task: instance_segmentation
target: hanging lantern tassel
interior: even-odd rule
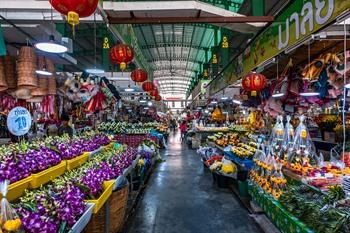
[[[125,62],[121,62],[120,65],[120,70],[123,71],[126,69],[127,65]]]
[[[251,91],[251,96],[255,96],[253,97],[257,96],[257,91]]]
[[[67,17],[67,22],[71,25],[72,25],[73,38],[74,36],[75,38],[75,26],[79,24],[80,23],[79,18],[79,14],[73,11],[69,11]]]

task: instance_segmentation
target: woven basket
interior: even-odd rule
[[[17,87],[21,88],[30,89],[35,89],[38,85],[38,81],[37,77],[35,73],[37,62],[35,52],[33,48],[34,47],[24,46],[19,51],[17,67],[18,80],[17,81]]]
[[[38,84],[39,84],[37,88],[32,90],[31,93],[32,96],[45,96],[47,93],[48,82],[48,78],[38,78]]]
[[[124,219],[127,205],[129,189],[129,185],[127,185],[122,188],[112,193],[110,200],[110,226],[109,228],[110,232],[119,232],[122,228],[124,223]]]
[[[8,55],[4,57],[4,67],[6,67],[5,72],[5,76],[8,87],[9,90],[13,90],[17,88],[17,84],[16,69],[16,58]]]
[[[54,64],[51,59],[46,59],[46,68],[48,71],[53,73],[53,75],[48,78],[47,91],[47,95],[56,95],[57,93],[57,85],[56,81],[55,68]]]
[[[18,62],[27,61],[36,61],[36,56],[34,48],[29,46],[24,46],[20,48],[18,55]]]
[[[47,94],[48,84],[48,79],[50,79],[53,77],[50,77],[42,75],[38,75],[38,86],[37,88],[32,90],[31,93],[32,96],[44,96]],[[45,70],[46,68],[46,62],[44,57],[39,57],[37,66],[39,70]]]
[[[7,84],[5,76],[4,68],[3,59],[0,59],[0,92],[3,91],[7,90],[8,87]]]
[[[97,213],[92,215],[92,217],[90,221],[86,227],[83,232],[86,233],[105,233],[106,231],[107,217],[106,206],[107,206],[109,202],[107,201],[104,205]]]

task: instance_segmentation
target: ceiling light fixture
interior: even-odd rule
[[[347,89],[350,89],[350,83],[346,84],[343,86]]]
[[[36,48],[39,50],[50,53],[64,53],[68,51],[68,48],[62,45],[55,42],[53,34],[49,36],[49,41],[47,42],[40,42],[35,44],[35,48]]]
[[[146,103],[148,101],[144,100],[139,100],[140,103]]]
[[[132,92],[136,90],[132,88],[131,88],[125,88],[124,91],[127,92]]]
[[[106,72],[104,70],[100,69],[99,69],[95,67],[95,68],[86,69],[85,71],[90,74],[103,74]]]
[[[154,104],[151,102],[146,103],[149,105],[147,106],[152,106]]]
[[[47,61],[45,57],[39,57],[36,71],[35,70],[36,74],[43,76],[52,76],[52,72],[50,72],[47,68]]]
[[[299,94],[300,96],[305,97],[310,97],[317,96],[320,94],[317,92],[303,92]]]
[[[228,97],[224,96],[220,98],[222,99],[220,100],[228,100]]]
[[[35,74],[46,76],[50,76],[53,74],[45,69],[42,70],[38,70],[34,71],[37,73]]]
[[[219,102],[215,101],[212,101],[211,104],[217,104]]]
[[[242,104],[242,102],[238,100],[232,100],[233,103],[240,105]]]
[[[279,93],[281,92],[277,91],[271,95],[273,96],[271,97],[275,98],[279,98],[284,96],[284,93]]]

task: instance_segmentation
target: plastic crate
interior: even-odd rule
[[[32,176],[30,176],[14,183],[10,184],[8,188],[7,199],[10,201],[14,200],[20,197],[21,197],[25,190],[26,189],[28,188],[30,183],[32,179]],[[1,194],[0,196],[2,196]]]
[[[67,160],[67,169],[68,171],[73,170],[73,169],[78,167],[85,163],[88,160],[89,156],[89,152],[84,152],[83,154],[77,157],[70,160]]]
[[[95,214],[101,209],[104,204],[108,199],[111,196],[113,188],[115,181],[116,180],[111,180],[113,181],[107,181],[103,183],[103,187],[104,191],[98,199],[92,200],[86,200],[86,202],[90,203],[94,203],[95,205],[93,212]]]
[[[89,222],[92,216],[93,208],[94,210],[95,204],[93,203],[87,203],[87,206],[84,213],[83,214],[79,219],[73,226],[69,231],[68,233],[78,233],[82,232]]]
[[[32,179],[30,182],[30,187],[33,188],[37,188],[44,184],[45,184],[59,176],[63,174],[66,170],[66,161],[62,161],[61,163],[57,165],[38,173],[32,175]]]

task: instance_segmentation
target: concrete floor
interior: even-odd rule
[[[261,232],[247,211],[239,202],[231,192],[226,189],[219,189],[213,184],[210,172],[204,169],[199,157],[194,150],[188,150],[186,145],[181,143],[178,134],[169,137],[169,142],[168,149],[161,153],[166,162],[159,164],[157,169],[153,173],[131,223],[128,233],[209,233],[213,232],[224,233],[228,232],[233,233],[250,233]]]

